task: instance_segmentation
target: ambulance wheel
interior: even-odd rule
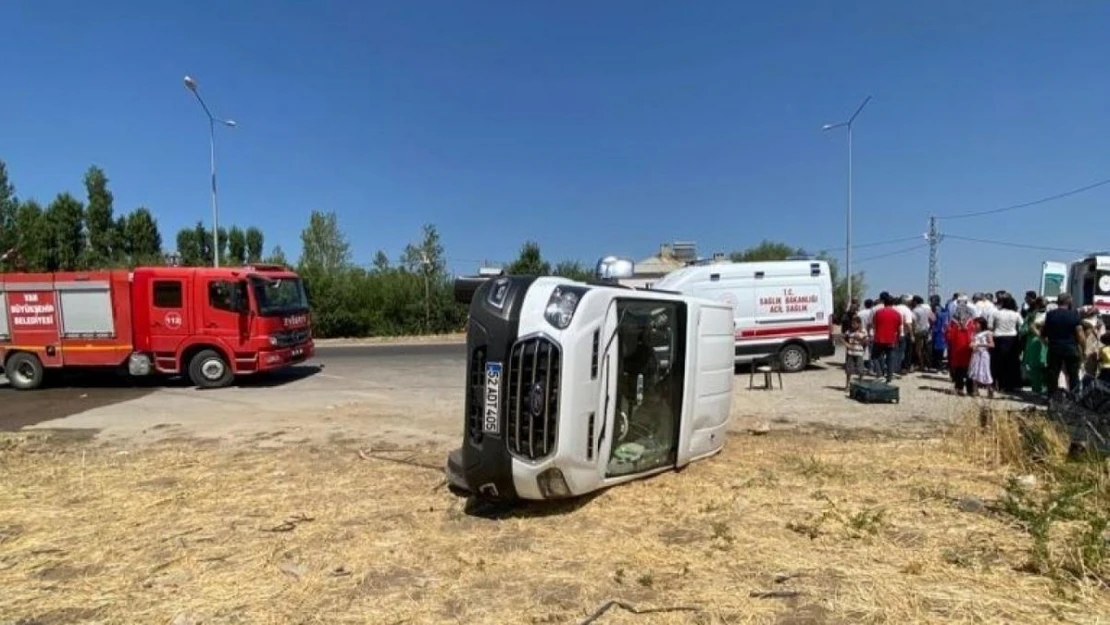
[[[796,373],[805,370],[809,363],[809,354],[805,347],[797,344],[790,344],[783,347],[779,353],[779,358],[784,372],[791,373]]]
[[[207,349],[199,352],[190,359],[189,370],[190,380],[198,387],[208,389],[226,387],[232,382],[234,375],[226,360],[215,350]]]
[[[11,386],[19,390],[30,390],[38,388],[42,384],[45,373],[41,360],[33,353],[19,352],[9,357],[5,363],[4,370]]]

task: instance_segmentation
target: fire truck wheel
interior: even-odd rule
[[[190,361],[189,368],[189,377],[196,386],[203,388],[221,388],[229,385],[234,377],[231,369],[223,357],[217,352],[210,349],[199,351]]]
[[[29,390],[37,388],[42,384],[44,376],[44,368],[41,361],[35,354],[22,352],[11,355],[7,360],[4,369],[12,387],[19,390]]]
[[[796,373],[805,370],[809,363],[809,354],[805,347],[797,344],[788,344],[781,349],[779,353],[779,358],[784,372],[791,373]]]

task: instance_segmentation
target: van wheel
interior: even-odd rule
[[[796,373],[805,370],[809,363],[809,352],[803,347],[796,344],[791,344],[782,348],[779,353],[779,357],[784,371],[790,373]]]
[[[208,389],[226,387],[233,381],[234,375],[226,360],[215,350],[208,349],[198,352],[191,360],[189,366],[189,378],[198,387]]]
[[[4,367],[5,373],[12,387],[19,390],[33,390],[42,385],[45,373],[41,360],[33,353],[19,352],[9,357]]]

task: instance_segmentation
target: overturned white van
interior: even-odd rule
[[[455,493],[489,500],[550,499],[580,495],[678,467],[709,456],[721,450],[731,410],[734,369],[732,308],[722,303],[655,290],[630,289],[607,281],[584,283],[556,277],[502,276],[456,280],[456,299],[470,304],[467,334],[466,393],[461,447],[448,455],[448,482]],[[603,277],[616,278],[631,271],[631,263],[604,258],[598,269]]]

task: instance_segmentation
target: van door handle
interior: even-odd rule
[[[212,322],[208,322],[205,327],[212,328],[218,328],[219,324]]]

